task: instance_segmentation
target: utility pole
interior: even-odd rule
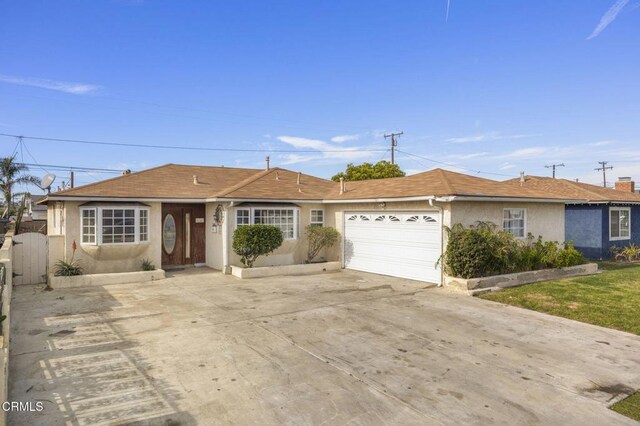
[[[614,168],[611,166],[607,167],[608,162],[606,161],[599,161],[601,162],[597,162],[601,165],[601,167],[594,169],[597,171],[602,171],[603,175],[603,187],[607,188],[606,174],[606,170],[611,170]]]
[[[552,168],[552,176],[554,180],[556,177],[556,168],[559,167],[565,167],[564,163],[561,163],[559,164],[545,165],[545,168]]]
[[[384,139],[390,138],[391,140],[391,164],[395,164],[395,148],[397,145],[397,136],[399,136],[403,135],[403,134],[402,130],[401,132],[392,133],[388,134],[384,134]]]

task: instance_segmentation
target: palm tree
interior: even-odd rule
[[[39,182],[38,178],[32,175],[26,173],[28,167],[23,164],[14,162],[15,156],[11,157],[0,158],[0,191],[2,191],[4,203],[4,210],[2,214],[2,218],[7,218],[10,214],[11,205],[15,196],[23,194],[21,193],[13,193],[13,188],[15,184],[32,184],[38,186]]]

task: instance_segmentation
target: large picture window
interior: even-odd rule
[[[80,209],[81,215],[81,244],[90,245],[133,244],[143,242],[147,242],[149,238],[149,209],[144,207],[119,207],[106,206],[102,207],[83,207]]]
[[[630,208],[626,207],[612,207],[610,210],[610,240],[626,240],[630,239]]]
[[[526,209],[522,208],[508,208],[504,209],[503,218],[503,230],[513,235],[518,238],[524,238],[526,235]]]
[[[253,207],[251,208],[239,208],[236,212],[236,227],[252,224],[259,224],[276,226],[281,230],[285,239],[298,239],[298,214],[299,212],[297,208],[271,208]]]

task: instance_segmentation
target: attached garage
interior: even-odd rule
[[[436,264],[441,254],[442,240],[442,225],[439,211],[419,211],[415,212],[344,212],[344,254],[345,268],[440,284],[441,278],[440,268]]]

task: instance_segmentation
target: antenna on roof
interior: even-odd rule
[[[50,188],[56,178],[56,174],[48,173],[41,179],[40,184],[40,188],[50,193]]]

